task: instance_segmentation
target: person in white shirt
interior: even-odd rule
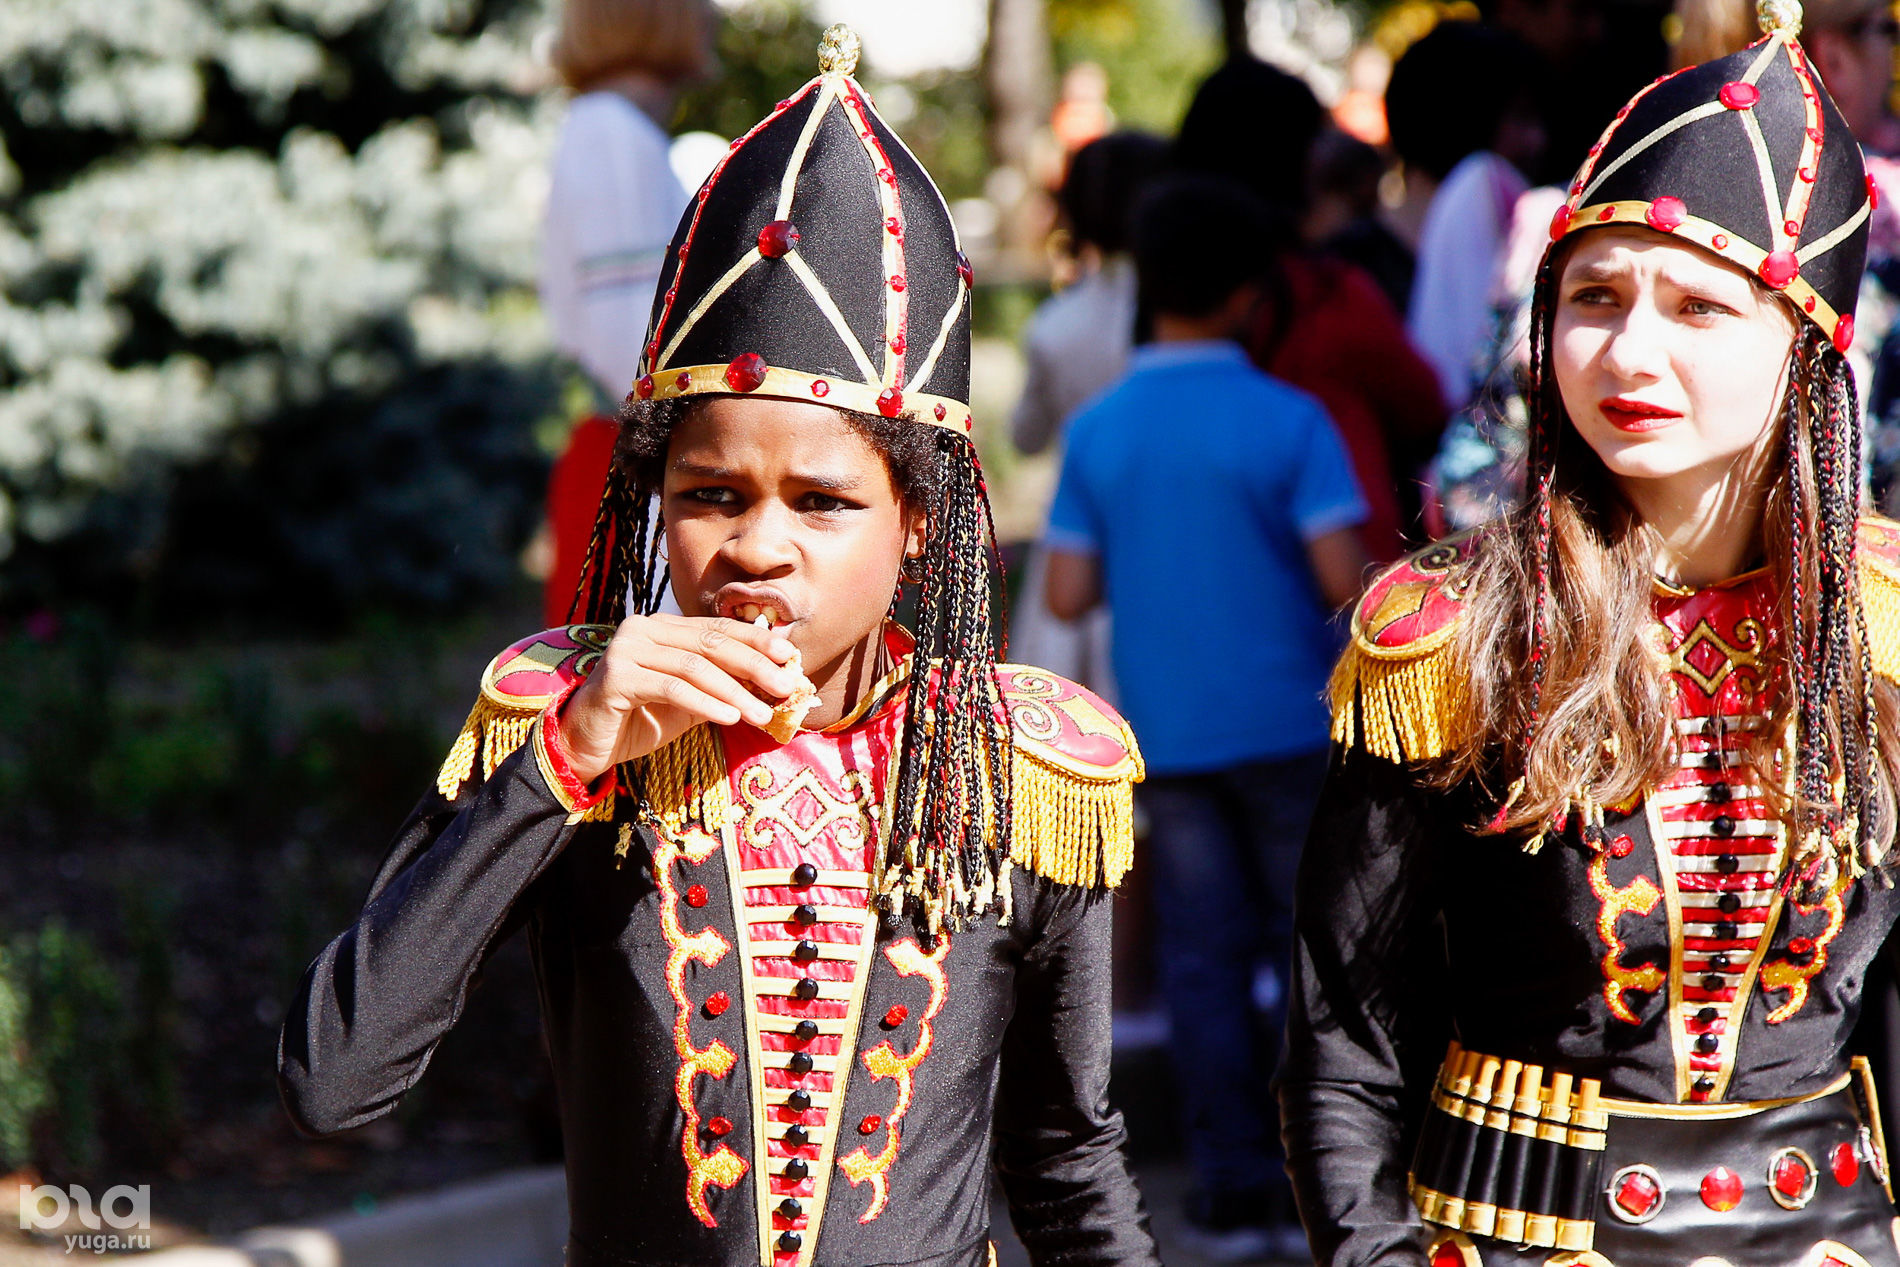
[[[681,89],[715,70],[716,14],[709,0],[565,0],[550,61],[574,95],[557,140],[543,231],[539,290],[555,347],[584,371],[596,397],[594,411],[578,421],[549,476],[544,614],[549,625],[563,623],[577,583],[617,433],[611,415],[632,386],[664,253],[689,198],[669,163],[669,124]]]

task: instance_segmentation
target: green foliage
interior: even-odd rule
[[[547,0],[0,0],[0,550],[12,599],[61,597],[77,587],[159,603],[253,607],[261,595],[298,588],[322,610],[368,601],[447,602],[492,585],[529,525],[538,478],[528,429],[555,402],[531,305],[510,301],[532,285],[538,187],[555,105],[535,97],[529,43],[547,19]],[[498,455],[522,473],[491,481]]]
[[[729,139],[740,137],[781,100],[814,76],[817,70],[817,48],[823,28],[802,0],[754,0],[725,12],[717,42],[722,67],[717,77],[684,96],[675,115],[675,131],[704,130]]]
[[[1120,125],[1170,135],[1176,129],[1197,84],[1221,60],[1219,33],[1210,19],[1211,5],[1201,6],[1186,0],[1048,0],[1047,19],[1059,70],[1082,61],[1095,61],[1108,71],[1110,103]]]
[[[127,1028],[122,986],[92,941],[52,918],[35,933],[16,936],[0,952],[0,1037],[10,1039],[11,1056],[0,1054],[0,1151],[10,1166],[33,1163],[83,1170],[96,1164],[102,1153],[101,1111],[108,1098],[123,1100],[128,1089]]]
[[[10,1169],[26,1165],[32,1157],[32,1128],[51,1096],[43,1068],[30,1042],[31,997],[21,961],[23,957],[7,946],[0,945],[0,1165]]]

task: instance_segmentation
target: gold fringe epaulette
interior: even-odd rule
[[[1024,666],[1000,665],[998,678],[1014,741],[1011,863],[1055,882],[1091,888],[1115,888],[1122,882],[1133,862],[1133,784],[1143,777],[1143,764],[1132,731],[1115,710],[1093,693],[1055,674]]]
[[[484,781],[509,756],[522,747],[548,704],[569,690],[592,670],[613,631],[605,626],[578,625],[543,632],[517,642],[494,658],[483,673],[479,695],[437,775],[436,790],[447,799],[454,799],[475,774],[478,757]],[[585,821],[611,820],[615,801],[611,793],[582,816]]]
[[[1466,724],[1465,681],[1455,666],[1450,646],[1463,613],[1469,561],[1478,546],[1478,534],[1468,533],[1434,545],[1395,564],[1374,581],[1354,611],[1351,639],[1330,680],[1334,741],[1398,763],[1428,760],[1441,756],[1462,741]]]
[[[1872,516],[1862,516],[1859,525],[1858,554],[1862,601],[1872,665],[1876,674],[1900,684],[1900,523]]]

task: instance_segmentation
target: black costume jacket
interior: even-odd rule
[[[1770,578],[1760,572],[1702,591],[1657,588],[1658,647],[1668,654],[1678,716],[1676,772],[1633,806],[1604,807],[1605,848],[1591,848],[1574,825],[1528,852],[1522,837],[1473,832],[1485,809],[1474,797],[1423,788],[1414,763],[1444,751],[1461,718],[1444,651],[1462,614],[1467,562],[1484,538],[1470,534],[1410,557],[1376,581],[1355,615],[1354,642],[1335,679],[1336,749],[1299,878],[1293,1007],[1280,1089],[1290,1171],[1321,1264],[1616,1264],[1708,1260],[1735,1264],[1896,1262],[1882,1151],[1867,1113],[1834,1112],[1825,1124],[1771,1126],[1702,1156],[1727,1108],[1815,1095],[1848,1080],[1847,1045],[1870,962],[1886,943],[1900,900],[1881,874],[1838,879],[1819,901],[1803,905],[1776,884],[1788,850],[1783,827],[1737,754],[1765,709],[1774,612]],[[1416,1174],[1409,1141],[1437,1110],[1425,1107],[1433,1072],[1452,1037],[1466,1049],[1578,1080],[1597,1079],[1609,1113],[1610,1154],[1583,1193],[1577,1228],[1595,1222],[1594,1252],[1519,1247],[1519,1226],[1493,1240],[1420,1220],[1448,1203]],[[1900,669],[1900,527],[1870,520],[1861,524],[1861,573],[1876,672],[1892,680]],[[1682,1233],[1667,1251],[1630,1248],[1632,1232],[1651,1218]],[[1801,1209],[1784,1217],[1771,1233],[1746,1229],[1748,1218]],[[1732,1224],[1748,1251],[1717,1244]]]
[[[634,796],[590,793],[567,770],[552,717],[612,631],[582,625],[525,639],[491,663],[469,725],[377,875],[360,920],[329,945],[307,972],[281,1036],[278,1079],[292,1116],[306,1132],[346,1130],[388,1112],[425,1071],[435,1045],[455,1022],[484,958],[519,927],[528,928],[563,1119],[574,1267],[613,1264],[983,1264],[988,1257],[992,1152],[1021,1239],[1040,1263],[1155,1263],[1146,1217],[1122,1158],[1123,1124],[1106,1099],[1110,1051],[1110,903],[1106,891],[1128,867],[1129,789],[1141,766],[1127,726],[1095,696],[1055,676],[1010,665],[1000,670],[1015,735],[1016,822],[1007,925],[992,917],[933,939],[881,922],[871,907],[879,818],[904,709],[903,671],[874,688],[851,718],[778,747],[748,726],[696,728],[621,776],[644,787],[648,816],[636,824]]]

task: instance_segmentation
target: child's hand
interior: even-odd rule
[[[774,711],[747,684],[778,700],[809,684],[802,673],[782,666],[793,656],[793,644],[781,633],[724,617],[630,616],[616,630],[600,662],[560,712],[561,734],[574,774],[588,784],[615,765],[650,753],[701,721],[728,725],[743,720],[763,728]]]

